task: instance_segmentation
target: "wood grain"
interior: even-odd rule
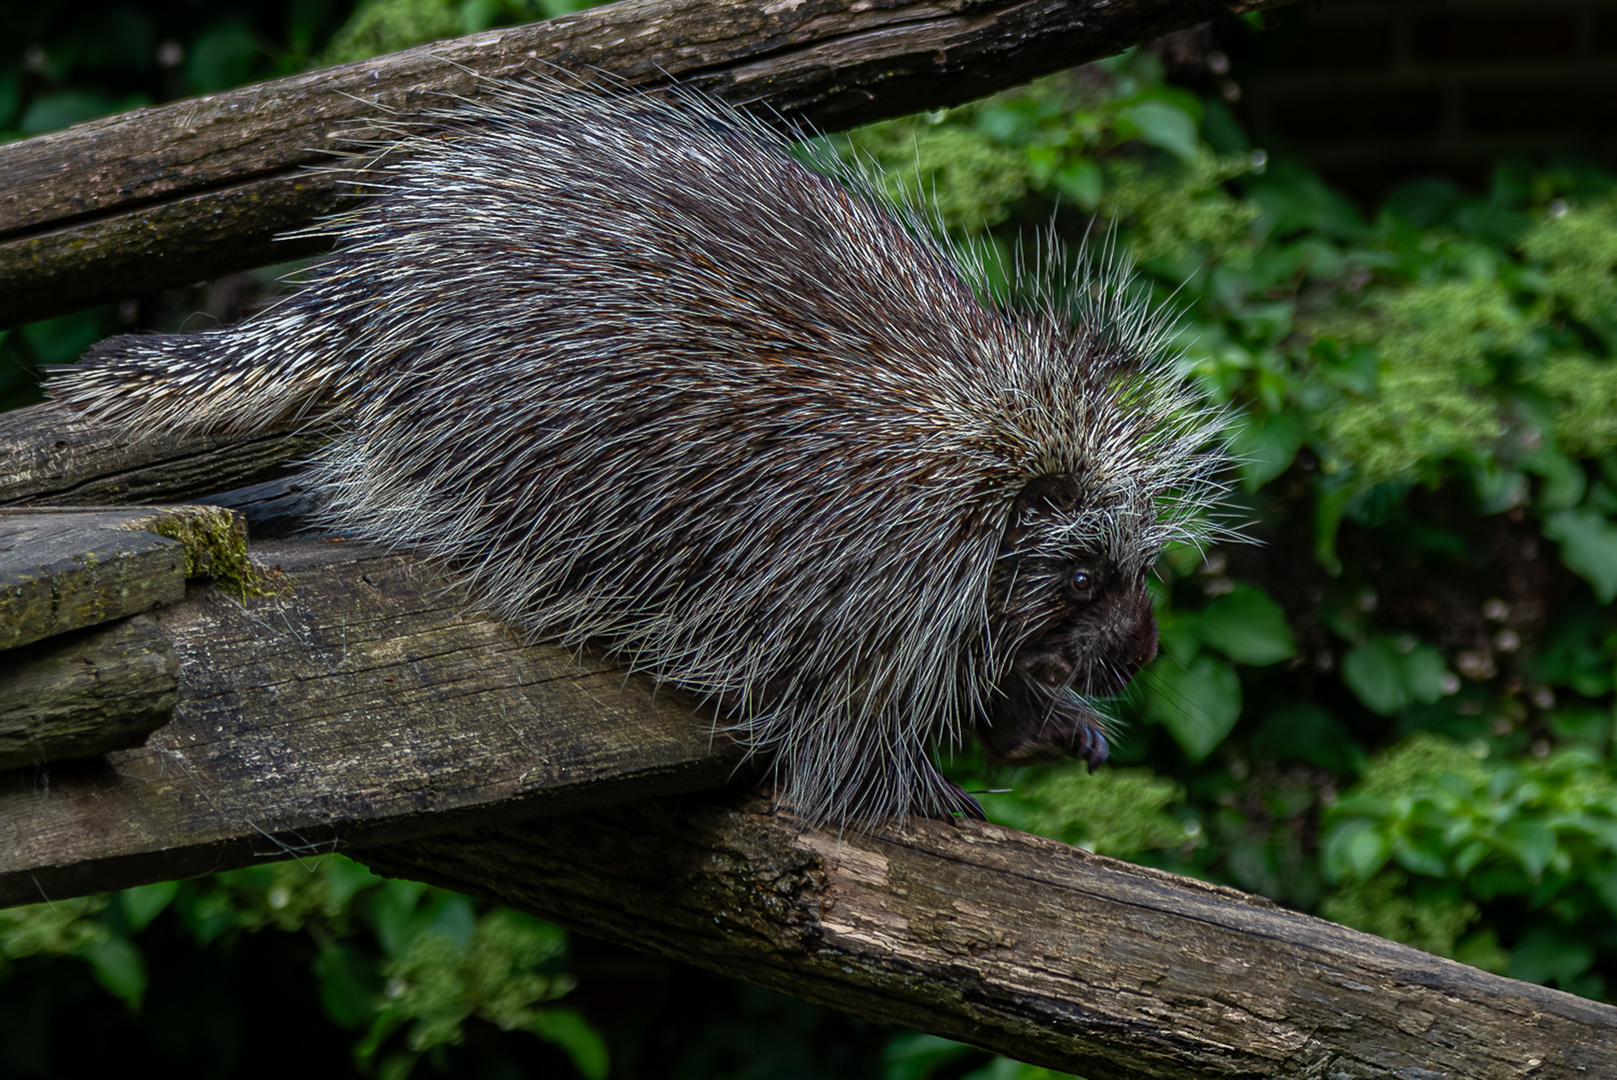
[[[1617,1008],[1487,973],[1278,907],[1259,897],[1092,855],[1055,842],[982,823],[923,822],[870,835],[805,830],[761,803],[694,797],[627,805],[526,824],[460,831],[358,853],[380,872],[441,884],[558,921],[587,934],[699,965],[870,1018],[912,1026],[1092,1080],[1305,1078],[1500,1080],[1608,1077],[1617,1058]]]
[[[0,655],[0,771],[96,755],[142,745],[152,731],[170,720],[177,700],[176,660],[170,644],[150,618],[139,615],[68,635],[58,636]]]
[[[0,313],[0,327],[307,254],[318,246],[306,240],[278,242],[273,238],[337,207],[342,192],[330,176],[308,168],[331,164],[342,135],[373,135],[380,116],[408,126],[423,109],[479,93],[479,80],[555,69],[608,74],[626,86],[653,86],[675,79],[708,89],[726,100],[827,131],[969,100],[1212,18],[1288,0],[794,0],[784,3],[741,3],[734,0],[626,0],[617,4],[115,116],[0,147]]]
[[[160,439],[137,440],[105,426],[90,423],[53,403],[46,403],[0,414],[0,507],[45,506],[99,506],[191,502],[219,492],[281,478],[298,469],[298,463],[327,440],[319,430],[307,429],[233,437],[166,436]]]
[[[147,613],[177,659],[178,699],[173,719],[136,750],[0,773],[0,905],[53,899],[431,832],[452,827],[722,785],[734,777],[742,755],[677,693],[553,647],[523,645],[500,623],[463,612],[449,585],[427,566],[356,544],[314,541],[258,547],[260,563],[280,565],[281,596],[244,600],[209,584],[191,583],[184,603]]]
[[[0,650],[10,649],[74,629],[98,624],[182,599],[185,588],[185,553],[180,541],[128,526],[154,516],[122,510],[52,511],[13,510],[0,513]]]

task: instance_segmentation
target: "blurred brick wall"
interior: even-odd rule
[[[1270,13],[1271,29],[1254,33],[1233,27],[1218,34],[1231,58],[1225,89],[1239,97],[1234,106],[1260,144],[1285,142],[1333,181],[1368,198],[1401,178],[1442,173],[1472,186],[1486,185],[1491,162],[1514,155],[1542,159],[1566,150],[1617,167],[1617,0],[1327,0],[1306,2]]]

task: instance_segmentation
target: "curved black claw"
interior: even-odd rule
[[[1105,763],[1109,756],[1109,744],[1103,732],[1096,728],[1084,726],[1076,731],[1070,755],[1085,761],[1089,774]]]

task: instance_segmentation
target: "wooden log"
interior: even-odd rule
[[[138,441],[105,426],[92,424],[50,402],[0,414],[0,507],[43,506],[98,506],[190,502],[202,496],[283,477],[296,468],[296,462],[327,441],[319,430],[301,429],[241,437],[174,436]]]
[[[627,0],[613,5],[98,120],[0,147],[0,281],[0,327],[59,314],[131,294],[208,278],[309,253],[316,246],[307,239],[278,243],[273,238],[337,207],[340,189],[332,177],[306,167],[330,164],[336,135],[384,115],[404,121],[451,95],[477,95],[479,78],[557,69],[606,72],[630,86],[657,85],[672,78],[706,88],[728,100],[830,130],[972,99],[1203,21],[1291,0],[796,0],[791,3],[739,3],[734,0]]]
[[[239,572],[245,564],[245,532],[241,521],[231,511],[214,507],[181,508],[73,509],[15,509],[0,511],[0,650],[13,648],[74,629],[94,625],[181,600],[187,577]]]
[[[175,718],[140,747],[92,759],[0,772],[0,906],[100,891],[463,826],[726,784],[736,773],[742,754],[676,692],[554,647],[523,645],[499,622],[462,613],[453,591],[430,567],[357,544],[309,541],[254,548],[259,560],[280,565],[279,594],[248,600],[211,584],[191,583],[183,603],[148,614],[178,662]]]
[[[0,657],[0,771],[95,755],[142,745],[150,733],[170,720],[177,698],[177,661],[170,643],[148,616],[139,615],[78,633],[56,637],[14,650]]]
[[[1403,1080],[1554,1080],[1608,1076],[1617,1060],[1617,1008],[1484,972],[1278,907],[1256,896],[1092,855],[1061,844],[988,824],[923,822],[866,835],[806,830],[757,801],[739,804],[699,797],[628,805],[523,824],[457,832],[361,851],[359,857],[380,872],[438,884],[543,916],[593,936],[700,965],[869,1018],[908,1025],[1092,1080],[1304,1077]]]

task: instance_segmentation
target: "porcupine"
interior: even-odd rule
[[[603,643],[630,666],[703,695],[751,753],[772,758],[778,801],[811,823],[982,813],[932,762],[931,745],[974,732],[997,760],[1106,759],[1105,722],[1093,699],[1118,692],[1157,649],[1146,576],[1166,542],[1203,537],[1218,488],[1220,418],[1175,371],[1162,320],[1126,298],[1122,277],[1048,256],[1024,262],[1017,303],[992,301],[983,261],[941,238],[926,207],[887,208],[859,165],[829,176],[805,167],[767,124],[693,92],[664,97],[571,88],[546,79],[486,84],[482,98],[434,110],[432,133],[406,137],[353,174],[369,196],[325,225],[338,241],[294,295],[238,326],[196,333],[110,338],[50,381],[50,394],[89,415],[136,432],[246,433],[318,417],[337,432],[312,466],[338,529],[445,559],[475,602],[541,639]]]

